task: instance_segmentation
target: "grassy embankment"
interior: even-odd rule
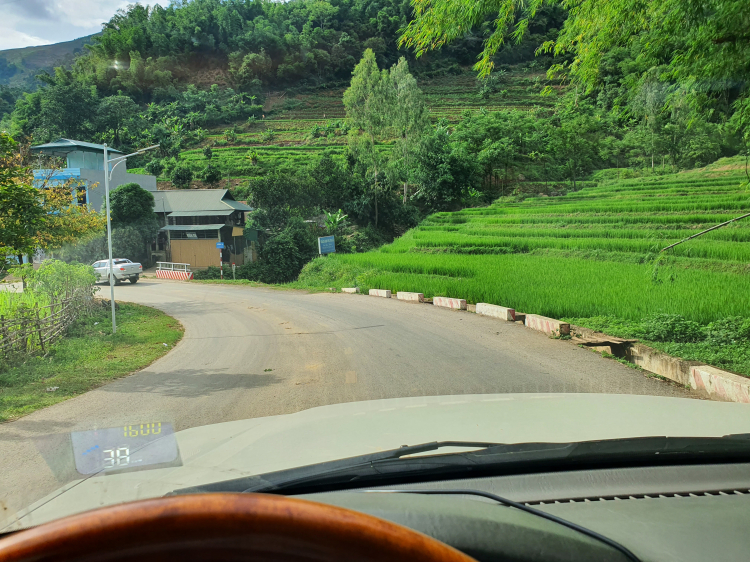
[[[182,337],[183,329],[178,321],[158,310],[135,304],[121,303],[117,315],[117,334],[113,336],[111,332],[111,320],[108,307],[99,309],[91,316],[80,319],[70,328],[68,335],[57,342],[48,357],[29,357],[22,363],[5,370],[0,370],[0,422],[10,420],[83,393],[146,366],[169,351]]]
[[[723,160],[704,169],[664,176],[608,182],[560,197],[535,197],[521,202],[499,201],[490,207],[435,214],[393,243],[370,253],[322,257],[307,265],[294,287],[313,288],[353,286],[423,292],[426,296],[443,295],[513,307],[520,311],[560,318],[619,335],[635,335],[673,354],[702,361],[750,376],[750,329],[742,328],[742,321],[729,322],[735,328],[707,328],[710,323],[733,317],[750,318],[750,220],[732,224],[660,255],[659,249],[704,229],[747,212],[750,194],[742,185],[744,177],[738,161]],[[684,317],[655,320],[662,328],[648,331],[658,313]],[[683,322],[691,323],[686,336]]]

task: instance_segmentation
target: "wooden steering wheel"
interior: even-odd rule
[[[278,561],[301,562],[311,561],[456,562],[473,562],[472,558],[443,543],[402,526],[368,515],[346,509],[304,500],[264,494],[221,494],[215,493],[151,499],[108,507],[74,515],[14,534],[0,541],[0,562],[39,562],[55,560],[95,562],[176,560],[183,561]]]

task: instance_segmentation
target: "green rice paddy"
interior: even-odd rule
[[[365,254],[340,255],[317,260],[302,272],[300,284],[389,289],[463,298],[472,303],[487,302],[556,318],[610,316],[637,321],[656,313],[679,314],[703,324],[729,316],[750,317],[750,219],[733,223],[661,254],[661,248],[749,211],[750,193],[743,185],[744,174],[738,161],[725,160],[701,170],[633,180],[610,181],[559,197],[536,197],[521,201],[501,200],[489,207],[434,214],[394,243]]]

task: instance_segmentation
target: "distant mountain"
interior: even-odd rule
[[[96,34],[69,41],[47,45],[5,50],[0,50],[0,85],[4,85],[29,90],[35,89],[38,85],[35,79],[36,75],[45,70],[50,71],[56,66],[71,64],[77,54],[83,51],[85,45],[91,43]]]

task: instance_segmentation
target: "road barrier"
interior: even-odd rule
[[[385,298],[391,298],[391,291],[389,290],[374,289],[370,289],[368,294],[370,295],[368,296],[373,296]]]
[[[185,280],[185,281],[193,279],[193,272],[189,270],[190,264],[185,263],[163,262],[157,262],[157,266],[156,277],[162,279]]]
[[[459,310],[466,310],[467,308],[466,299],[461,299],[435,296],[433,299],[433,306],[444,307]]]
[[[343,288],[340,290],[344,293],[352,294],[356,294],[360,292],[359,288]]]
[[[476,308],[476,313],[480,315],[488,316],[508,321],[515,321],[516,318],[514,309],[499,306],[486,303],[477,303]]]
[[[397,299],[400,300],[413,303],[424,303],[424,293],[409,292],[405,292],[399,291],[401,292],[397,292]]]
[[[721,370],[707,365],[693,366],[690,371],[690,385],[692,389],[705,391],[710,396],[715,396],[730,401],[745,403],[750,403],[750,380],[744,377],[727,372]]]
[[[559,336],[570,334],[570,324],[553,319],[538,315],[530,314],[525,315],[525,325],[530,328],[552,335]]]

